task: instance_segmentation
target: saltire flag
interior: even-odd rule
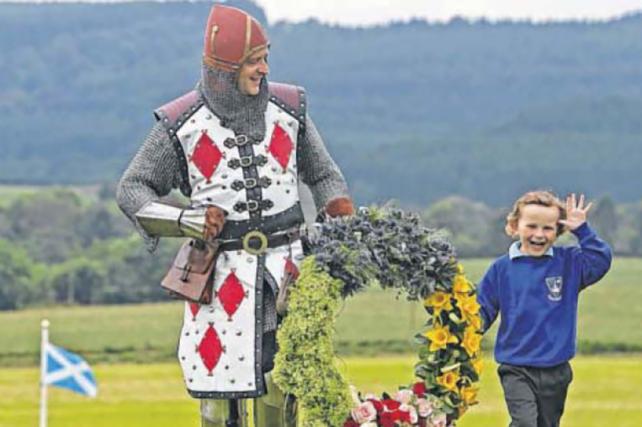
[[[95,377],[89,365],[83,358],[76,354],[46,342],[45,346],[46,362],[46,371],[43,381],[44,385],[50,385],[68,389],[86,396],[92,397],[96,397],[97,393],[97,385]]]

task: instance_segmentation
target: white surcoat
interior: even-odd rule
[[[272,235],[297,227],[303,220],[298,195],[296,157],[301,118],[277,99],[271,98],[265,113],[266,131],[263,141],[253,141],[242,135],[235,135],[199,98],[168,130],[183,161],[183,171],[189,178],[192,206],[215,205],[227,212],[226,223],[220,239],[240,240],[251,231]],[[279,246],[266,248],[257,255],[252,248],[240,248],[221,252],[216,262],[212,303],[208,305],[186,303],[178,351],[178,355],[187,388],[192,396],[202,398],[232,398],[253,397],[264,393],[262,366],[263,310],[264,281],[268,283],[275,295],[286,273],[297,273],[303,252],[300,240],[295,239]],[[252,243],[261,243],[258,238]]]

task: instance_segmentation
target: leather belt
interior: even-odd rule
[[[221,241],[234,240],[241,240],[245,235],[253,230],[260,230],[267,235],[278,234],[299,226],[304,222],[304,217],[299,201],[295,205],[277,214],[252,218],[248,220],[235,221],[231,220],[225,222],[223,229],[218,237]]]
[[[268,248],[274,248],[290,244],[300,238],[300,233],[298,229],[293,229],[288,232],[268,235],[258,230],[253,230],[244,235],[241,239],[222,241],[219,246],[219,250],[224,251],[228,251],[243,250],[253,255],[261,255],[266,252]]]

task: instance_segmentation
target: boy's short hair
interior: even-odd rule
[[[548,207],[557,207],[559,211],[559,219],[566,219],[566,210],[565,206],[562,202],[553,192],[546,190],[537,190],[527,192],[517,199],[506,219],[505,233],[511,237],[512,237],[517,227],[517,223],[521,215],[521,211],[525,205],[536,205]],[[565,230],[565,226],[558,223],[557,226],[557,236],[561,235]]]

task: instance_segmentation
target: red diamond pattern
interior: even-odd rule
[[[268,150],[281,166],[285,170],[288,164],[294,146],[288,134],[277,124],[276,124],[271,137],[271,141],[269,145]]]
[[[222,158],[222,154],[212,139],[204,131],[197,142],[190,159],[205,178],[210,182],[210,180]]]
[[[233,271],[226,278],[218,291],[217,296],[223,306],[225,311],[231,320],[232,317],[239,307],[245,295],[242,284]]]
[[[285,266],[285,270],[284,268],[285,273],[291,277],[293,281],[297,280],[299,275],[299,271],[297,267],[294,263],[291,258],[287,258],[286,261]]]
[[[218,363],[223,350],[222,344],[216,331],[211,324],[205,334],[197,349],[203,363],[209,372],[210,375]]]
[[[193,317],[193,319],[194,321],[199,311],[201,306],[199,304],[195,303],[189,303],[189,307]]]

